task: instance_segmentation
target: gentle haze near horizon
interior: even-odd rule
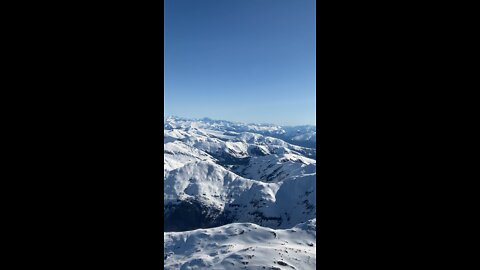
[[[190,118],[201,118],[206,117],[241,122],[269,123],[281,125],[315,125],[316,69],[316,33],[315,0],[164,0],[165,21],[164,26],[165,57],[164,97],[165,107],[164,114]]]

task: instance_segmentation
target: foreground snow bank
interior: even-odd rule
[[[280,229],[276,230],[249,223],[236,223],[214,228],[182,232],[174,232],[164,233],[164,268],[169,270],[178,269],[182,270],[195,269],[302,269],[316,269],[316,219],[312,219],[289,229]]]

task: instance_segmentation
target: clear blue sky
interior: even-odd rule
[[[316,5],[314,0],[164,0],[165,14],[164,34],[165,50],[164,82],[165,116],[173,115],[190,118],[208,118],[244,122],[267,123],[287,125],[315,124],[316,68]]]

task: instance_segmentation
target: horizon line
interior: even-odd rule
[[[176,118],[181,120],[200,121],[210,120],[211,121],[223,121],[238,124],[244,124],[269,125],[284,127],[295,127],[308,126],[312,126],[316,127],[316,123],[314,124],[305,124],[289,125],[285,125],[270,123],[260,123],[241,121],[234,121],[222,119],[215,119],[208,117],[194,118],[196,117],[185,117],[173,115],[167,115],[169,116],[164,116],[164,121],[168,118]]]

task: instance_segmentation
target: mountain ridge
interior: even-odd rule
[[[270,124],[260,124],[236,122],[221,120],[213,120],[209,118],[193,119],[180,117],[170,116],[165,118],[164,119],[164,129],[189,128],[209,127],[210,129],[234,132],[252,132],[281,139],[289,143],[304,147],[315,148],[316,146],[316,126],[312,125],[285,126]]]
[[[316,234],[312,233],[316,228],[316,148],[303,146],[283,140],[282,136],[291,136],[282,127],[274,125],[240,124],[222,120],[195,120],[169,117],[164,123],[164,243],[165,251],[164,257],[164,265],[166,269],[237,269],[241,266],[245,269],[266,269],[261,267],[304,269],[313,269],[315,265],[315,244]],[[301,239],[294,235],[302,225],[308,227],[303,243],[284,249],[288,242]],[[307,138],[315,137],[317,131],[305,129],[289,138],[299,137]],[[178,239],[180,235],[209,240],[199,242],[191,240],[190,247]],[[288,251],[309,253],[298,262],[294,256],[286,255]],[[228,237],[236,237],[235,243],[245,243],[247,249],[231,248],[232,242]],[[262,241],[273,235],[277,235],[268,245],[257,241]],[[257,234],[247,233],[246,227],[252,227]],[[272,262],[260,257],[266,255],[269,259],[276,257]],[[215,247],[213,243],[222,242],[223,246]],[[290,240],[279,242],[277,236]],[[255,253],[245,251],[249,249],[257,249]],[[280,257],[276,255],[281,248]]]

